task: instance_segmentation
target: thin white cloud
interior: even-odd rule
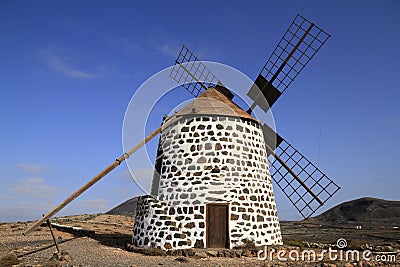
[[[167,44],[167,43],[161,45],[157,47],[157,50],[161,52],[163,54],[171,57],[176,58],[180,50],[180,45],[179,45],[175,42]]]
[[[91,212],[96,211],[104,211],[108,209],[108,200],[106,199],[91,199],[89,200],[84,200],[77,203],[77,207],[78,206],[82,208],[90,210]]]
[[[155,49],[159,52],[164,55],[175,59],[178,55],[180,51],[182,46],[184,43],[180,41],[177,38],[176,40],[169,38],[164,38],[161,43],[163,44],[159,45],[161,44],[155,44]],[[192,47],[187,47],[201,60],[208,60],[215,61],[219,59],[220,58],[219,53],[220,55],[219,49],[216,47],[210,47],[208,44],[207,48],[196,49]]]
[[[77,66],[78,65],[78,61],[76,57],[66,53],[65,49],[57,48],[49,48],[40,50],[40,54],[48,67],[52,70],[56,72],[60,73],[68,77],[75,78],[87,79],[91,79],[96,77],[96,73],[87,71]]]
[[[33,163],[18,163],[17,166],[18,168],[23,170],[31,174],[38,173],[43,171],[49,168],[47,167],[49,166]]]
[[[140,44],[136,41],[132,39],[126,38],[124,37],[114,36],[109,38],[109,42],[114,46],[117,48],[122,49],[129,52],[133,53],[138,51],[140,47]]]
[[[144,49],[149,48],[154,51],[170,58],[176,58],[178,55],[181,48],[184,43],[179,37],[174,36],[167,32],[161,29],[153,29],[149,31],[147,36],[141,39],[136,39],[127,37],[119,36],[108,36],[107,38],[110,45],[119,49],[132,53],[138,53],[143,52]],[[219,57],[219,52],[214,50],[219,50],[216,46],[211,49],[208,44],[207,49],[196,50],[196,55],[201,59],[205,58],[217,60]]]
[[[40,218],[42,214],[47,212],[51,209],[51,205],[48,203],[44,203],[30,202],[22,201],[18,203],[15,203],[11,206],[0,206],[0,222],[11,222],[31,220],[35,220]]]
[[[59,191],[59,189],[45,184],[45,180],[41,178],[30,178],[26,179],[22,179],[17,181],[15,185],[9,188],[9,191],[14,194],[17,194],[17,198],[20,196],[29,197],[37,199],[52,199]]]
[[[152,28],[147,32],[147,36],[144,39],[146,40],[143,46],[150,48],[158,53],[171,58],[176,58],[180,50],[182,43],[179,37],[172,33],[161,28]]]
[[[138,39],[129,38],[121,36],[111,36],[107,37],[109,44],[114,47],[124,51],[132,54],[135,53],[142,52],[144,48],[149,48],[153,50],[166,56],[175,58],[180,50],[181,43],[179,40],[175,40],[169,37],[162,31],[156,31],[153,33],[149,33],[148,38]]]

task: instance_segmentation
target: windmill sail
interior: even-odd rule
[[[278,155],[301,180],[317,197],[317,199],[305,189],[305,186],[295,179],[285,167],[274,157],[269,157],[270,174],[275,182],[288,198],[304,218],[308,218],[340,189],[340,187],[301,153],[284,139],[280,137],[280,142],[275,151]],[[318,199],[322,202],[321,204]]]
[[[210,86],[222,85],[218,78],[208,69],[206,65],[201,62],[185,45],[183,45],[179,54],[171,71],[170,76],[172,78],[179,84],[195,97],[199,96],[203,92]]]
[[[254,102],[250,110],[254,109],[257,105],[266,112],[277,100],[280,96],[290,85],[308,63],[325,43],[329,39],[330,35],[322,29],[298,14],[290,25],[263,67],[254,84],[249,90],[248,95]],[[261,94],[263,94],[269,105],[267,107],[260,99]]]
[[[266,124],[262,125],[267,151],[270,169],[270,173],[273,179],[278,186],[305,219],[309,217],[341,188],[315,166],[315,165],[296,149]]]

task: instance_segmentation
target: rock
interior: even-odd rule
[[[246,249],[244,251],[243,249],[242,256],[248,257],[252,257],[252,254],[250,250]]]
[[[218,255],[218,251],[206,251],[206,254],[209,256],[213,257],[217,257]]]
[[[194,257],[199,258],[208,258],[208,256],[206,252],[204,251],[197,251],[196,253],[195,251]]]
[[[189,260],[185,257],[179,257],[174,259],[177,261],[180,262],[189,262]]]
[[[235,256],[239,258],[242,256],[242,252],[244,251],[241,250],[235,250],[234,253],[235,251]]]
[[[55,252],[53,255],[49,260],[50,261],[58,261],[71,262],[72,260],[72,259],[68,252],[64,251],[59,252],[61,253]]]
[[[226,250],[224,250],[223,253],[224,257],[231,257],[231,255],[230,251]]]
[[[384,250],[390,252],[394,250],[392,246],[388,245],[384,247],[386,249]]]
[[[172,256],[182,256],[182,250],[178,249],[176,250],[168,250],[166,253],[167,255]]]
[[[191,250],[190,248],[188,249],[182,249],[182,256],[189,257],[194,255],[195,253],[192,248]]]

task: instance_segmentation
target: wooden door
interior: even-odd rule
[[[229,237],[228,232],[228,204],[208,204],[207,207],[207,247],[212,248],[228,248]]]

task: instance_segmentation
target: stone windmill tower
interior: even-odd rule
[[[188,247],[223,247],[232,248],[241,244],[246,240],[253,240],[256,245],[282,244],[282,240],[273,191],[262,128],[258,121],[239,107],[221,92],[211,86],[191,103],[171,117],[165,119],[164,123],[170,123],[161,133],[157,165],[159,174],[153,178],[152,196],[141,197],[138,202],[133,241],[136,246],[154,246],[166,249]]]
[[[272,184],[272,179],[304,218],[311,216],[314,212],[336,193],[339,187],[296,149],[273,130],[252,116],[253,111],[257,106],[266,113],[326,41],[330,35],[298,14],[275,49],[247,94],[255,102],[246,111],[233,102],[234,94],[222,85],[216,76],[191,52],[184,45],[177,59],[170,76],[196,97],[192,102],[173,115],[165,118],[161,129],[151,195],[139,197],[133,235],[133,244],[140,247],[156,247],[164,249],[216,247],[233,248],[251,240],[258,246],[278,244],[282,243],[281,233]]]

